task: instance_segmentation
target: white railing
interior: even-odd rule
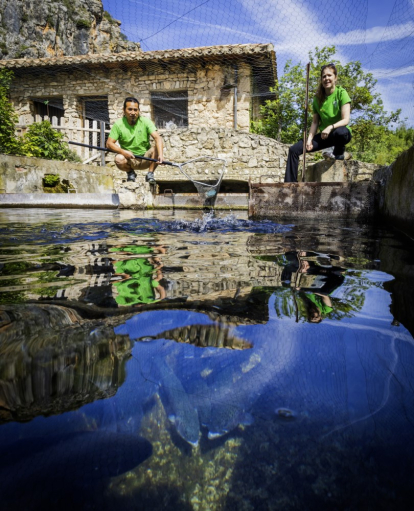
[[[34,122],[40,122],[43,120],[49,120],[54,128],[64,134],[64,140],[68,142],[71,141],[98,147],[98,137],[100,140],[100,146],[103,146],[106,134],[110,132],[105,127],[105,123],[101,121],[92,121],[92,127],[89,127],[89,121],[83,121],[80,119],[72,119],[58,118],[54,116],[50,119],[46,116],[42,117],[37,114],[34,119],[32,115],[24,115],[19,118],[19,122],[16,126],[16,131],[17,135],[23,135],[27,130],[30,125]],[[105,153],[95,149],[73,145],[69,147],[76,152],[82,160],[83,163],[89,163],[100,158],[101,165],[105,166]]]

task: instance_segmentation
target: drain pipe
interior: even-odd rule
[[[238,66],[236,63],[234,66],[234,129],[237,129],[237,100],[238,86],[237,88],[238,80]]]

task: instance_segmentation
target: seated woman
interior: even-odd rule
[[[333,154],[336,160],[344,160],[345,145],[349,143],[352,137],[350,128],[348,126],[350,118],[350,98],[346,90],[341,87],[336,85],[337,79],[337,70],[334,64],[329,64],[321,67],[321,74],[320,83],[315,97],[313,101],[313,118],[312,123],[306,143],[306,152],[313,152],[334,146]],[[299,157],[303,152],[303,141],[301,140],[292,146],[289,150],[288,158],[285,176],[285,182],[297,182]],[[316,134],[319,127],[320,133]]]

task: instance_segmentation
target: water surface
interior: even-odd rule
[[[0,496],[8,509],[179,509],[409,509],[412,504],[414,402],[413,291],[414,279],[413,242],[399,233],[377,227],[344,222],[299,222],[250,221],[243,213],[215,215],[206,213],[12,210],[0,212]]]

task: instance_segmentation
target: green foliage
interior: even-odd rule
[[[88,29],[91,27],[92,23],[87,19],[80,19],[76,20],[76,27],[79,29]]]
[[[43,186],[46,187],[53,187],[58,185],[60,181],[60,176],[56,174],[46,174],[43,179]]]
[[[15,59],[16,58],[23,58],[25,55],[26,50],[30,48],[30,46],[26,45],[20,45],[16,53]]]
[[[26,133],[22,138],[22,148],[23,154],[27,156],[38,157],[63,161],[64,160],[75,161],[79,161],[79,158],[75,154],[63,140],[64,135],[53,128],[49,121],[41,121],[43,122],[34,123],[29,127]]]
[[[11,82],[12,82],[14,76],[12,72],[3,68],[0,72],[0,124],[1,128],[0,133],[0,153],[7,154],[21,154],[21,145],[19,140],[15,135],[15,124],[17,123],[18,119],[13,107],[9,100],[8,96]]]
[[[400,110],[388,114],[384,109],[380,94],[375,91],[376,81],[371,73],[364,73],[360,61],[350,62],[344,65],[334,58],[336,50],[333,46],[319,49],[309,53],[310,68],[309,87],[308,130],[312,121],[312,102],[320,80],[320,71],[322,66],[329,63],[334,63],[338,71],[338,84],[346,89],[351,98],[351,124],[353,136],[352,142],[348,147],[355,157],[363,161],[387,161],[393,158],[406,148],[410,138],[404,140],[405,134],[396,135],[399,141],[406,140],[406,145],[398,143],[399,151],[391,150],[392,146],[393,132],[387,127],[399,122]],[[271,90],[276,94],[276,99],[267,101],[261,108],[262,119],[251,124],[251,131],[276,139],[284,143],[293,144],[301,138],[305,122],[306,68],[302,63],[294,65],[289,60],[284,67],[284,74]],[[376,153],[381,148],[381,157]],[[402,126],[398,129],[407,129]]]
[[[108,21],[108,22],[112,24],[116,24],[116,21],[111,15],[108,11],[104,10],[103,13],[103,18]]]

